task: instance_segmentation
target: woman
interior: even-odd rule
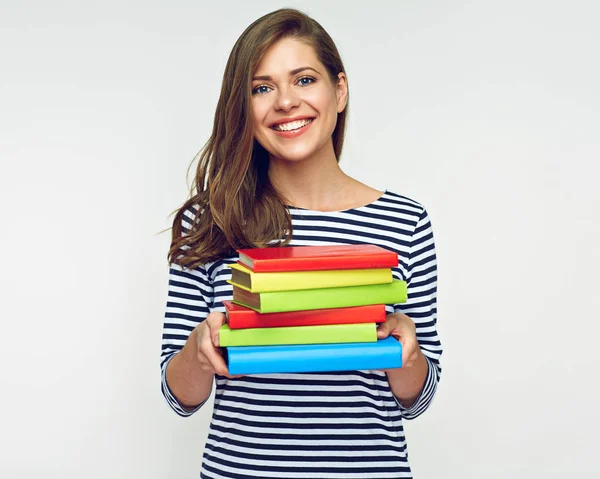
[[[348,85],[341,58],[331,38],[316,21],[295,9],[282,9],[263,16],[248,27],[235,44],[226,67],[213,132],[200,157],[193,195],[178,211],[174,221],[169,288],[161,358],[162,391],[169,405],[181,416],[189,416],[203,406],[216,382],[214,409],[203,460],[201,478],[283,477],[346,478],[411,477],[402,422],[420,415],[431,403],[439,382],[441,346],[436,331],[436,261],[431,224],[426,210],[417,202],[388,190],[378,191],[344,174],[338,164],[342,149],[348,106]],[[392,270],[395,278],[407,281],[409,298],[405,304],[386,305],[387,321],[378,327],[379,340],[393,334],[403,345],[403,368],[380,371],[357,371],[337,373],[230,376],[219,345],[218,330],[225,321],[223,301],[233,299],[228,265],[238,260],[236,249],[251,247],[372,243],[398,252],[400,265]]]

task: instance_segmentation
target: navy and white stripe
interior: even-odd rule
[[[440,359],[442,348],[437,332],[437,264],[432,227],[425,207],[413,200],[386,190],[381,197],[369,205],[337,212],[322,212],[290,207],[293,224],[293,239],[290,245],[314,245],[371,243],[398,252],[400,265],[392,270],[394,278],[408,281],[408,302],[386,306],[387,313],[404,312],[415,322],[419,344],[428,362],[428,374],[419,398],[410,408],[403,407],[392,393],[385,373],[378,371],[361,371],[334,373],[255,375],[230,380],[217,375],[214,410],[202,464],[201,478],[340,478],[407,478],[411,477],[402,420],[415,418],[426,410],[434,397],[441,375]],[[168,362],[182,347],[193,328],[213,310],[224,312],[223,300],[232,299],[232,288],[226,281],[231,275],[228,265],[238,260],[237,256],[222,259],[185,272],[177,264],[170,267],[168,300],[166,307],[161,359],[163,395],[173,410],[182,417],[196,412],[183,409],[167,386],[165,373]],[[191,211],[183,223],[184,235],[189,230],[193,217]]]

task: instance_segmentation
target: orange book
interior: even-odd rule
[[[322,270],[377,268],[397,267],[398,263],[398,255],[393,251],[371,244],[355,244],[353,245],[300,246],[276,247],[242,249],[238,250],[240,263],[246,266],[255,272],[311,271]]]
[[[380,323],[385,322],[386,312],[384,304],[339,308],[267,313],[260,313],[254,310],[224,299],[223,304],[226,309],[226,315],[230,329],[300,326],[358,323]]]

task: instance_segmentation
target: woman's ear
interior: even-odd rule
[[[346,76],[343,71],[338,74],[338,81],[336,87],[337,111],[339,113],[343,112],[345,108],[347,103],[348,93],[348,89]]]

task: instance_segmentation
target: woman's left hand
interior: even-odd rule
[[[377,339],[380,340],[384,339],[391,335],[395,337],[402,345],[402,368],[406,369],[412,367],[417,361],[422,354],[416,336],[416,327],[414,323],[409,317],[402,313],[396,313],[388,314],[385,322],[379,325],[377,331]]]

